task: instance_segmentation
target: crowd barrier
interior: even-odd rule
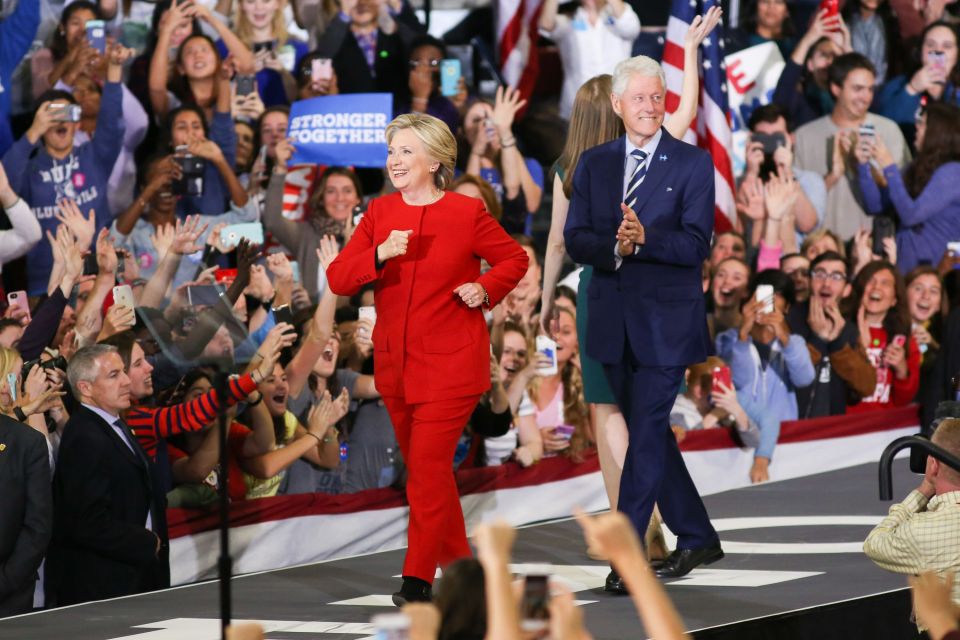
[[[237,502],[231,506],[231,545],[235,573],[248,573],[405,547],[407,511],[403,492],[387,488],[346,495],[303,494]],[[500,517],[517,526],[544,520],[570,516],[575,506],[594,512],[608,507],[595,453],[578,464],[563,458],[547,459],[526,470],[515,465],[461,470],[456,474],[468,531],[478,523]],[[915,433],[919,430],[918,407],[910,406],[866,415],[842,416],[783,423],[770,471],[773,482],[877,461],[883,448],[896,437]],[[753,451],[741,448],[727,429],[690,432],[680,445],[685,461],[701,494],[707,495],[748,485]],[[171,583],[183,584],[214,577],[219,549],[217,509],[202,510],[171,509],[168,514],[171,542]]]

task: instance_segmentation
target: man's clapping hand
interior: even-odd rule
[[[633,210],[626,203],[621,203],[621,210],[623,218],[617,232],[618,251],[621,256],[633,255],[635,246],[645,244],[645,233],[644,228]]]

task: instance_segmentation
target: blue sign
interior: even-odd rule
[[[292,103],[287,135],[292,139],[296,150],[292,159],[293,164],[314,164],[381,168],[386,164],[387,152],[385,128],[392,118],[392,93],[368,93],[317,97]]]

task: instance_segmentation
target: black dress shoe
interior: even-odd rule
[[[628,595],[628,591],[624,581],[614,569],[611,570],[607,577],[605,582],[604,591],[619,595]]]
[[[698,566],[712,563],[724,558],[722,547],[718,544],[710,547],[695,549],[678,549],[674,551],[658,566],[654,568],[655,575],[661,578],[674,578],[686,575]]]
[[[430,602],[432,599],[432,589],[430,583],[415,577],[403,577],[403,583],[400,590],[392,595],[392,600],[396,607],[401,607],[410,602]]]

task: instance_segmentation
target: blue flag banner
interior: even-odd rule
[[[325,96],[294,102],[291,106],[288,130],[288,136],[292,138],[296,151],[292,159],[293,164],[315,164],[381,168],[386,164],[387,150],[384,130],[392,118],[392,93],[369,93]]]

